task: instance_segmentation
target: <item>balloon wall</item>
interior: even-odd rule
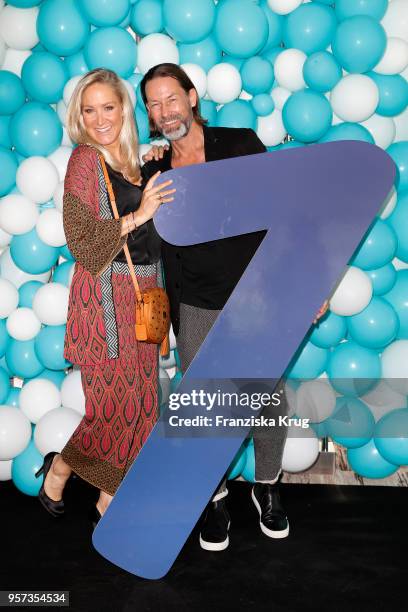
[[[75,264],[66,244],[62,220],[63,181],[72,146],[65,128],[66,109],[77,81],[87,70],[102,66],[113,69],[124,79],[134,104],[142,154],[149,146],[149,126],[138,84],[146,70],[163,61],[181,64],[189,74],[201,98],[202,114],[215,126],[246,127],[254,129],[269,151],[344,139],[363,140],[385,149],[397,165],[397,178],[393,192],[365,238],[331,300],[329,312],[311,332],[301,352],[289,368],[288,394],[292,415],[312,421],[314,433],[289,435],[282,467],[293,472],[306,470],[318,457],[318,438],[326,435],[347,448],[349,464],[356,473],[369,478],[384,478],[408,462],[408,82],[408,1],[401,0],[83,0],[0,0],[0,480],[12,479],[21,491],[35,496],[41,484],[33,477],[47,451],[60,450],[85,411],[79,372],[62,358],[69,289]],[[173,336],[170,357],[160,362],[160,400],[162,405],[181,379]],[[241,448],[230,469],[230,478],[242,474],[250,481],[254,476],[254,450],[250,440]]]

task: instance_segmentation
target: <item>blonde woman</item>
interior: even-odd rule
[[[135,295],[123,249],[127,242],[141,290],[160,285],[160,239],[155,230],[152,218],[161,203],[172,202],[175,189],[169,189],[170,181],[155,185],[159,171],[144,185],[139,165],[138,144],[133,108],[125,86],[117,75],[110,70],[98,69],[86,74],[78,83],[68,107],[67,127],[70,138],[78,145],[73,151],[67,169],[64,194],[64,226],[68,245],[76,260],[70,292],[64,354],[67,359],[80,367],[86,414],[61,452],[47,454],[38,475],[45,474],[39,494],[40,503],[54,516],[64,515],[63,489],[72,471],[99,489],[101,494],[94,510],[94,525],[106,510],[116,490],[148,436],[158,418],[158,345],[136,341],[134,329]],[[108,195],[100,155],[105,161],[120,217],[115,219]]]

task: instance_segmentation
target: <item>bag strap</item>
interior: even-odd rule
[[[99,153],[99,158],[101,163],[106,185],[108,192],[114,215],[115,219],[120,219],[116,203],[116,201],[112,186],[107,170],[105,161],[102,155]],[[138,302],[142,302],[142,297],[136,275],[134,269],[129,250],[126,242],[123,248],[134,286],[137,300]]]

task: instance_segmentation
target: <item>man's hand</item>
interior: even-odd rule
[[[321,317],[325,315],[329,307],[329,303],[328,300],[326,300],[321,307],[316,315],[315,319],[313,320],[313,324],[316,324]]]
[[[158,161],[163,158],[164,154],[165,151],[169,150],[169,145],[165,144],[166,145],[153,145],[151,149],[144,155],[142,157],[143,162],[145,163],[153,160]]]

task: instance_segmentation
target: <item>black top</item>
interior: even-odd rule
[[[179,329],[179,302],[207,309],[222,309],[253,256],[266,233],[264,230],[231,238],[213,241],[191,246],[179,247],[162,241],[162,250],[166,287],[170,300],[172,325],[176,335]],[[211,128],[203,126],[206,161],[210,161],[265,152],[266,149],[253,130],[236,128]],[[148,178],[159,170],[163,172],[171,169],[171,149],[164,154],[163,160],[147,162],[143,168],[143,174]]]
[[[127,243],[133,264],[150,264],[155,263],[160,259],[161,245],[161,239],[156,230],[154,225],[153,220],[149,220],[128,235]],[[115,196],[117,208],[120,216],[124,216],[138,209],[141,201],[144,181],[140,187],[129,182],[122,174],[106,164],[109,176]],[[113,260],[126,263],[126,259],[123,248]]]

